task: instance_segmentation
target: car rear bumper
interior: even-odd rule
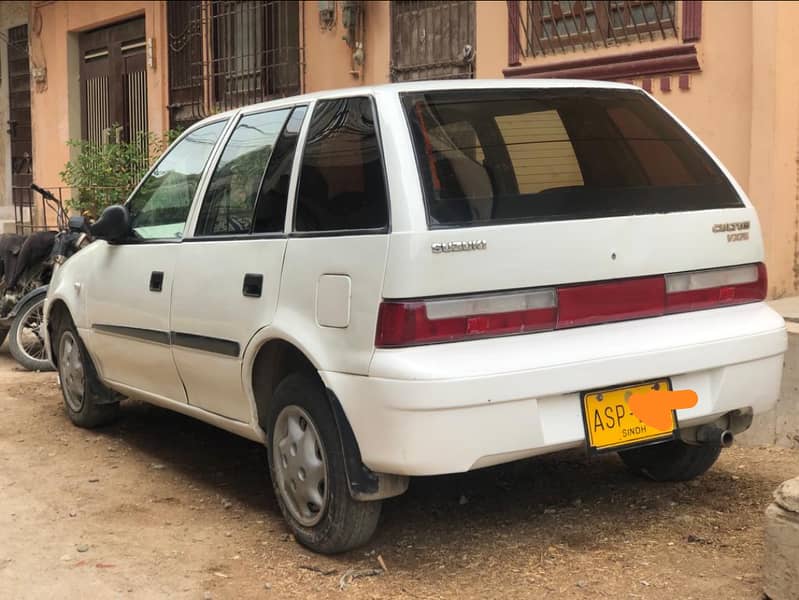
[[[763,303],[755,304],[539,334],[376,352],[369,377],[323,371],[323,379],[338,397],[355,433],[364,463],[374,471],[404,475],[427,475],[460,472],[586,444],[579,397],[582,391],[631,383],[670,376],[674,389],[693,389],[700,398],[696,406],[676,412],[681,428],[707,423],[730,411],[750,407],[756,415],[771,408],[777,400],[787,339],[783,319]]]

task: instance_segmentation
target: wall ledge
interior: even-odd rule
[[[662,48],[604,56],[562,61],[540,65],[531,64],[503,69],[503,73],[506,78],[566,78],[608,80],[629,79],[668,73],[684,73],[700,71],[696,47],[690,43]]]

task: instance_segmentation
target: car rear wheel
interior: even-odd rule
[[[95,428],[109,423],[117,418],[119,410],[119,396],[100,382],[93,364],[73,324],[68,318],[63,318],[57,328],[55,349],[58,363],[58,369],[62,393],[67,414],[74,425],[85,428]]]
[[[314,377],[304,373],[295,373],[285,378],[276,388],[270,413],[267,448],[273,487],[282,512],[297,541],[315,552],[330,554],[346,551],[366,543],[376,529],[381,507],[380,501],[361,502],[351,498],[346,473],[342,445],[331,409],[323,387]]]
[[[620,458],[631,471],[657,481],[685,481],[693,479],[705,473],[717,460],[721,451],[721,446],[711,444],[693,445],[677,440],[618,452]]]

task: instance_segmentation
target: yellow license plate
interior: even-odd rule
[[[598,391],[586,392],[582,394],[582,404],[586,434],[589,449],[593,451],[618,450],[628,446],[639,445],[674,438],[677,426],[676,417],[673,410],[671,424],[668,430],[660,430],[644,423],[633,414],[628,406],[627,399],[633,394],[653,389],[672,390],[668,378],[638,385]]]

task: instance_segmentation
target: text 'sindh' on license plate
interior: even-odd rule
[[[647,393],[651,391],[668,391],[672,388],[668,378],[643,384],[608,390],[584,393],[582,400],[585,426],[589,448],[594,451],[615,450],[632,445],[673,438],[677,427],[674,411],[670,411],[670,417],[656,427],[643,421],[634,414],[628,402],[633,394]]]

